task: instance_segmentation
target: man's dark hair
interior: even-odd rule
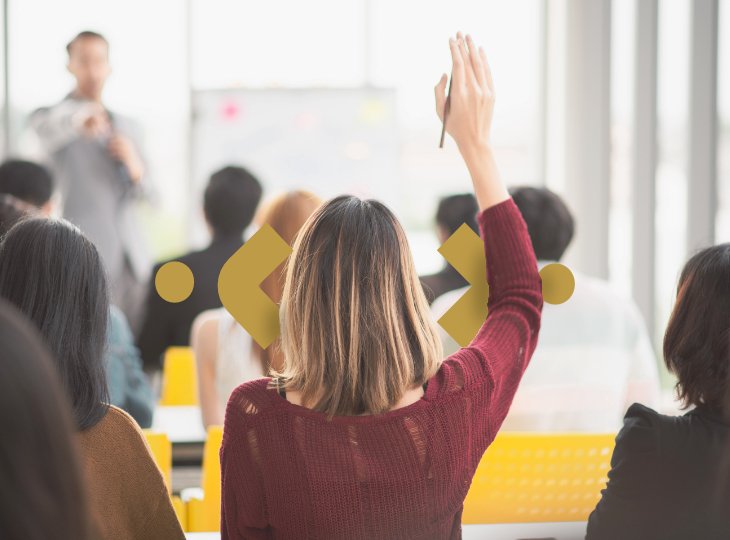
[[[92,38],[102,40],[106,45],[108,49],[109,43],[107,39],[101,34],[97,32],[93,31],[86,30],[80,32],[66,45],[66,49],[69,56],[71,55],[73,45],[78,41],[82,39]]]
[[[53,192],[53,181],[50,173],[45,167],[33,162],[14,159],[6,161],[0,165],[0,193],[9,194],[20,200],[40,208],[50,200]]]
[[[523,218],[526,223],[537,260],[558,261],[562,258],[574,235],[575,225],[573,216],[564,201],[555,193],[545,188],[525,187],[510,188],[510,193]]]
[[[23,205],[23,203],[11,195],[5,194],[0,194],[0,242],[4,236],[12,227],[16,223],[28,215],[27,209]]]
[[[477,222],[478,204],[474,195],[470,193],[447,196],[441,199],[439,203],[436,215],[436,223],[444,229],[449,237],[465,222],[475,233],[479,234],[479,228]]]
[[[109,401],[104,356],[105,352],[109,301],[106,278],[101,259],[95,246],[73,225],[63,220],[33,218],[22,220],[10,229],[0,245],[0,296],[11,302],[37,326],[54,356],[59,373],[70,400],[78,429],[84,430],[97,424],[106,414]]]
[[[676,301],[664,335],[663,350],[664,360],[670,372],[676,375],[678,394],[686,406],[697,406],[704,405],[730,415],[730,242],[699,251],[686,264],[679,279]]]
[[[206,218],[213,230],[214,236],[240,236],[252,221],[261,198],[262,188],[258,180],[245,168],[236,166],[228,166],[212,174],[204,194],[204,209]]]

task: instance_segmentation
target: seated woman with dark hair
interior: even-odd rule
[[[88,503],[84,487],[81,467],[72,436],[73,426],[68,400],[63,391],[50,354],[37,331],[17,310],[6,302],[0,300],[0,423],[0,538],[31,540],[91,540],[88,513]]]
[[[93,524],[99,539],[175,539],[183,536],[162,476],[154,462],[143,435],[134,420],[121,410],[109,405],[104,356],[109,308],[107,285],[103,266],[96,248],[77,228],[64,220],[28,219],[18,223],[9,231],[0,245],[0,295],[15,305],[37,326],[54,355],[60,376],[71,402],[89,495]]]
[[[684,268],[679,281],[676,303],[664,337],[664,358],[669,369],[677,376],[679,397],[693,410],[680,417],[665,416],[636,403],[627,412],[623,428],[617,437],[606,488],[588,523],[587,539],[651,540],[696,539],[710,540],[730,538],[730,242],[703,250],[691,258]]]

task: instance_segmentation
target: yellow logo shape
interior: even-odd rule
[[[575,279],[573,273],[565,266],[559,263],[552,263],[543,267],[540,271],[540,275],[542,279],[542,292],[544,301],[551,304],[561,304],[567,301],[572,295],[575,289]]]
[[[219,275],[218,290],[222,304],[236,320],[262,348],[267,348],[280,334],[278,305],[261,290],[260,283],[291,255],[292,249],[270,225],[264,225],[224,264]],[[486,277],[486,263],[482,239],[467,225],[463,224],[439,249],[439,253],[469,282],[470,287],[438,321],[444,329],[460,346],[465,347],[471,342],[487,317],[489,289]],[[168,302],[177,303],[187,299],[193,290],[194,278],[190,269],[182,262],[174,261],[161,266],[155,277],[155,286],[160,296]],[[545,302],[552,304],[562,304],[572,296],[575,288],[575,279],[570,269],[559,263],[552,263],[545,266],[540,272],[542,280],[542,292]]]
[[[441,254],[467,281],[471,286],[464,294],[438,321],[447,333],[462,347],[467,346],[474,337],[485,320],[488,312],[487,307],[489,289],[486,279],[486,260],[482,240],[468,225],[463,224],[447,240],[438,250]]]
[[[438,250],[444,257],[468,282],[471,286],[464,294],[438,321],[451,338],[461,347],[467,346],[474,338],[487,317],[488,312],[487,305],[489,289],[486,279],[486,262],[482,240],[472,229],[465,224],[460,227]],[[552,304],[562,304],[572,296],[575,288],[575,278],[570,269],[559,263],[552,263],[545,266],[540,272],[542,283],[542,292],[545,302]]]
[[[224,306],[234,318],[252,337],[262,348],[266,348],[279,336],[280,330],[278,305],[262,291],[259,284],[287,258],[292,251],[291,247],[281,238],[271,226],[265,224],[224,264],[219,275],[218,286],[219,297]]]
[[[165,264],[160,267],[155,276],[155,286],[158,293],[165,301],[172,303],[178,303],[187,299],[190,295],[194,287],[194,277],[192,272],[188,266],[181,262],[177,261],[173,261]]]

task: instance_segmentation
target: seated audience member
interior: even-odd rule
[[[198,386],[204,427],[223,424],[225,408],[231,393],[241,383],[268,375],[271,369],[278,370],[283,366],[283,359],[278,340],[263,350],[236,321],[224,307],[202,313],[196,319],[193,325],[191,341],[198,365]],[[291,246],[297,233],[307,219],[322,203],[321,199],[310,193],[302,191],[293,191],[277,197],[266,206],[257,221],[261,224],[268,224]],[[284,262],[261,283],[261,289],[278,304],[281,300],[284,278]]]
[[[107,379],[109,390],[110,403],[128,412],[142,428],[148,428],[152,425],[154,405],[154,399],[152,391],[146,376],[143,371],[141,359],[125,316],[120,309],[112,305],[110,309],[108,344],[106,355],[107,361]]]
[[[142,369],[142,364],[139,352],[134,345],[134,341],[125,316],[117,307],[111,305],[109,337],[109,341],[106,353],[108,383],[110,391],[110,403],[130,413],[141,426],[146,428],[151,426],[153,406],[151,389]],[[7,190],[10,194],[0,194],[0,238],[18,220],[24,216],[38,214],[48,216],[51,212],[51,200],[52,184],[51,177],[45,169],[31,162],[19,161],[8,161],[0,166],[0,192]]]
[[[624,425],[617,437],[606,488],[588,523],[587,539],[664,540],[696,539],[717,540],[730,537],[730,404],[730,242],[700,251],[687,262],[679,279],[676,302],[664,336],[663,350],[665,363],[678,380],[677,387],[679,397],[691,411],[680,417],[662,415],[643,405],[633,404],[625,416]]]
[[[454,61],[450,110],[446,127],[468,165],[481,211],[478,220],[484,234],[489,276],[500,276],[492,282],[489,316],[470,346],[443,360],[440,341],[415,269],[404,231],[392,212],[380,202],[342,195],[324,204],[309,218],[297,236],[289,262],[281,304],[283,368],[271,377],[245,383],[235,389],[227,405],[220,458],[222,479],[221,540],[236,538],[440,538],[460,538],[463,502],[480,459],[498,431],[537,341],[542,297],[537,265],[524,222],[500,179],[488,139],[494,102],[491,80],[484,53],[478,54],[472,40],[449,41]],[[437,111],[444,111],[447,75],[436,86]]]
[[[525,373],[502,429],[514,431],[563,431],[614,432],[620,427],[622,418],[631,402],[640,401],[655,406],[659,403],[660,385],[656,358],[642,317],[634,302],[618,293],[605,281],[586,276],[573,271],[576,281],[574,295],[562,305],[544,305],[540,339],[532,360]],[[534,250],[540,266],[561,260],[573,237],[574,220],[565,203],[555,194],[544,188],[523,187],[511,190],[512,197],[526,222]],[[467,290],[461,289],[448,294],[435,302],[432,309],[437,321]],[[456,349],[456,344],[440,329],[446,352]]]
[[[50,354],[37,331],[16,309],[4,301],[0,301],[0,479],[0,538],[7,540],[92,540],[88,504],[81,467],[73,437],[74,429],[67,397],[64,393]]]
[[[153,459],[144,437],[134,420],[118,408],[109,405],[104,356],[109,310],[107,283],[101,260],[96,248],[76,227],[65,221],[45,219],[26,219],[18,223],[8,232],[0,246],[0,296],[10,301],[36,325],[50,348],[71,404],[77,430],[77,442],[81,451],[93,523],[100,539],[144,538],[167,539],[182,539],[183,535],[162,476]]]
[[[478,204],[473,194],[468,193],[444,197],[439,203],[436,215],[437,234],[440,245],[444,243],[451,235],[465,223],[478,235],[479,229],[477,223]],[[427,299],[431,303],[437,298],[450,291],[462,288],[467,285],[467,281],[447,262],[442,270],[437,273],[421,277]]]
[[[244,168],[229,166],[218,171],[211,176],[204,194],[204,213],[212,238],[211,243],[204,250],[192,252],[175,259],[187,265],[193,273],[195,285],[191,295],[180,303],[168,303],[158,295],[154,282],[156,274],[162,263],[154,268],[147,295],[145,320],[138,341],[146,371],[153,372],[162,368],[162,355],[169,346],[188,346],[191,327],[196,316],[207,310],[221,307],[217,284],[221,266],[242,246],[244,230],[250,225],[261,197],[262,189],[258,180]]]
[[[40,213],[47,216],[51,215],[53,209],[51,201],[54,189],[52,177],[46,168],[34,162],[12,159],[6,161],[0,165],[0,194],[8,194],[39,209]]]

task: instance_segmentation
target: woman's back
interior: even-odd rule
[[[155,463],[142,433],[132,418],[118,408],[111,406],[104,418],[94,426],[78,433],[78,437],[91,505],[92,517],[100,538],[118,540],[161,539],[180,539],[184,537],[175,513],[161,473]]]
[[[424,396],[413,404],[381,414],[333,417],[286,401],[267,379],[245,383],[233,393],[227,407],[221,462],[223,477],[222,538],[336,538],[369,539],[414,538],[459,538],[461,533],[461,510],[474,473],[484,451],[496,435],[536,343],[541,303],[540,284],[526,229],[514,204],[509,200],[486,211],[479,216],[483,234],[489,231],[490,242],[486,244],[489,276],[493,276],[489,302],[490,316],[471,345],[448,358],[427,384]]]
[[[718,412],[701,406],[680,417],[664,416],[640,404],[634,404],[627,411],[624,427],[617,437],[608,487],[596,509],[589,518],[588,539],[644,539],[655,538],[665,540],[699,538],[705,540],[726,539],[730,530],[730,421]]]
[[[449,41],[453,60],[452,90],[445,127],[456,141],[470,172],[480,210],[479,220],[487,265],[476,279],[489,278],[488,316],[470,345],[443,361],[440,344],[401,224],[382,203],[346,196],[336,197],[319,208],[301,229],[288,264],[281,309],[283,368],[274,372],[275,379],[245,383],[234,392],[227,406],[221,455],[222,493],[221,538],[340,538],[357,539],[460,538],[462,505],[479,460],[501,425],[537,341],[542,303],[541,281],[525,223],[500,180],[489,143],[494,94],[485,54],[462,37]],[[446,111],[446,75],[436,87],[437,111]],[[469,291],[466,303],[483,314],[484,299],[478,289]]]

